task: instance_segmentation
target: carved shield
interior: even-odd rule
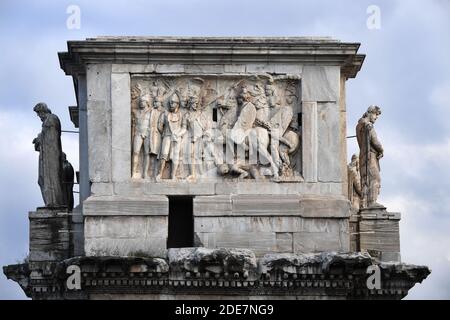
[[[272,135],[276,135],[281,136],[285,133],[289,125],[292,120],[293,114],[292,108],[288,106],[286,106],[279,108],[279,109],[272,117],[269,122],[270,125],[272,129]]]

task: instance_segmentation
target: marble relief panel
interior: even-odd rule
[[[132,178],[156,181],[187,181],[233,179],[244,180],[268,180],[276,182],[302,181],[301,170],[301,129],[300,80],[289,76],[274,76],[267,74],[244,76],[204,75],[200,76],[172,75],[168,76],[141,74],[134,74],[131,81],[131,112]]]

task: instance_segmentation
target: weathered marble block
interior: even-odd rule
[[[165,257],[168,232],[168,201],[166,196],[153,196],[145,199],[126,199],[114,197],[104,197],[90,198],[84,202],[85,227],[84,231],[85,239],[85,254],[88,256],[126,256]]]
[[[199,246],[212,247],[237,247],[253,249],[258,256],[271,252],[284,252],[295,253],[315,252],[328,250],[349,251],[349,229],[348,222],[349,208],[348,201],[338,199],[325,201],[317,198],[306,199],[300,196],[288,195],[268,195],[263,198],[253,195],[232,195],[230,196],[203,196],[194,198],[194,230]]]

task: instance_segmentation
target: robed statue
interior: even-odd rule
[[[69,161],[68,161],[65,153],[63,151],[62,155],[63,165],[62,163],[63,172],[62,179],[63,179],[62,183],[64,198],[64,202],[65,206],[67,206],[69,212],[72,212],[74,205],[73,189],[74,183],[74,171],[73,167]]]
[[[356,133],[359,147],[360,148],[359,161],[363,199],[362,207],[372,207],[381,206],[377,201],[381,186],[380,169],[379,161],[383,156],[383,148],[377,137],[374,125],[381,112],[380,108],[377,106],[370,106],[358,122],[356,129]]]
[[[45,103],[38,103],[33,109],[42,121],[42,129],[38,136],[33,141],[35,150],[39,152],[39,168],[38,183],[40,187],[45,206],[48,207],[56,207],[65,205],[63,188],[62,183],[62,178],[63,172],[62,167],[63,163],[61,141],[61,126],[59,118],[51,112]]]
[[[359,211],[361,204],[361,200],[363,197],[361,185],[361,180],[359,164],[359,158],[356,154],[352,154],[351,161],[348,166],[348,196],[351,204],[353,208],[357,211]]]

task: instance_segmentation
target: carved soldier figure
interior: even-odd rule
[[[217,98],[216,103],[217,110],[220,118],[214,139],[215,145],[214,153],[216,165],[219,175],[224,175],[228,174],[230,169],[224,156],[228,145],[227,138],[230,129],[231,130],[237,119],[238,105],[236,94],[236,85],[228,88],[225,93]]]
[[[149,138],[149,152],[150,156],[149,175],[155,177],[158,173],[158,169],[157,164],[160,151],[162,138],[158,126],[159,119],[161,115],[164,111],[164,96],[167,91],[166,85],[167,84],[163,81],[154,80],[150,87],[150,92],[152,99],[152,107],[150,118],[149,131],[150,129]]]
[[[132,139],[134,139],[135,125],[135,114],[139,107],[139,99],[142,93],[142,89],[140,85],[138,84],[137,84],[131,88],[131,127]]]
[[[251,92],[256,110],[256,118],[254,122],[254,128],[251,132],[249,137],[250,147],[250,157],[258,153],[259,164],[270,164],[271,169],[274,180],[279,178],[279,166],[273,160],[271,154],[268,152],[270,141],[269,135],[272,129],[270,121],[270,110],[266,95],[265,89],[257,83]]]
[[[359,120],[356,128],[356,132],[358,143],[360,149],[359,162],[361,178],[361,183],[363,194],[363,207],[382,206],[376,202],[380,191],[380,172],[379,159],[383,157],[383,148],[377,137],[374,126],[374,124],[381,113],[379,106],[370,106],[367,111]]]
[[[245,156],[246,152],[249,148],[248,140],[248,136],[252,130],[256,117],[256,113],[257,113],[255,105],[251,102],[251,96],[247,86],[243,85],[237,100],[241,106],[239,115],[233,127],[230,131],[227,143],[228,143],[226,157],[227,155],[227,163],[232,164],[230,170],[231,172],[239,174],[239,178],[245,178],[249,175],[248,173],[249,167],[245,160]],[[234,152],[234,142],[237,146],[237,151],[236,160],[234,157],[230,157]]]
[[[67,159],[66,155],[63,151],[62,155],[63,165],[62,163],[63,171],[63,178],[62,182],[64,195],[64,200],[65,204],[68,208],[68,212],[72,212],[74,205],[73,189],[74,181],[74,170],[71,164]]]
[[[148,96],[144,96],[140,98],[139,104],[139,108],[135,112],[135,128],[133,142],[132,174],[132,178],[142,178],[142,174],[138,169],[139,160],[139,156],[143,147],[144,150],[144,155],[143,170],[144,178],[148,178],[149,159],[150,161],[149,149],[150,145],[149,141],[150,127],[150,119],[151,111],[149,98]]]
[[[217,102],[217,109],[221,115],[219,121],[218,128],[224,138],[230,128],[231,129],[236,121],[237,117],[238,103],[234,92],[236,88],[232,87],[222,96],[218,97]]]
[[[273,81],[269,81],[265,89],[269,104],[271,108],[271,112],[272,116],[269,122],[271,138],[270,147],[272,159],[278,169],[282,167],[284,173],[287,169],[283,167],[283,164],[289,168],[290,163],[288,154],[291,149],[295,149],[296,147],[295,141],[288,141],[296,138],[290,135],[293,133],[289,133],[289,140],[284,137],[284,135],[288,129],[293,117],[293,111],[290,105],[281,106],[277,91]],[[280,154],[281,150],[283,154]]]
[[[152,105],[153,103],[153,109],[151,110],[149,126],[150,126],[149,131],[149,135],[148,139],[149,145],[150,167],[150,176],[155,176],[157,167],[156,168],[157,160],[161,147],[161,134],[158,128],[158,122],[161,115],[164,111],[163,104],[163,96],[158,94],[153,98]]]
[[[268,81],[268,82],[265,87],[265,91],[267,99],[267,101],[270,107],[275,109],[280,106],[280,99],[277,92],[277,89],[272,78],[271,77]]]
[[[300,136],[297,129],[293,125],[292,127],[292,121],[284,134],[280,139],[279,150],[279,154],[282,161],[281,168],[281,175],[286,177],[289,176],[293,176],[294,172],[293,167],[291,163],[291,157],[297,153],[300,148]]]
[[[287,112],[282,112],[284,119],[291,118],[289,124],[285,132],[280,140],[279,151],[282,162],[281,169],[281,176],[294,176],[294,167],[292,164],[291,158],[297,154],[300,149],[301,139],[301,134],[299,128],[302,124],[297,122],[293,114],[293,107],[295,102],[297,98],[295,82],[290,81],[287,85],[284,91],[285,103],[284,107]],[[290,113],[289,117],[285,116]]]
[[[152,97],[154,98],[158,96],[164,96],[165,92],[166,94],[166,90],[163,86],[159,85],[158,81],[153,81],[153,82],[150,88],[150,92]]]
[[[358,212],[360,208],[360,203],[363,196],[361,186],[361,180],[359,164],[359,157],[355,154],[353,154],[350,162],[348,166],[348,196],[353,208]]]
[[[189,105],[190,96],[193,89],[197,91],[197,88],[192,88],[185,82],[178,81],[180,82],[175,82],[174,86],[177,88],[177,93],[180,100],[180,113],[182,118],[188,121],[191,111]],[[190,139],[188,136],[188,132],[187,129],[181,138],[180,145],[180,162],[179,171],[181,177],[186,177],[190,169],[189,165],[191,161],[191,144]]]
[[[296,89],[295,85],[293,82],[289,82],[285,89],[285,100],[288,105],[292,106],[297,98]]]
[[[46,207],[53,207],[65,205],[62,183],[62,158],[61,135],[61,126],[59,118],[51,112],[45,103],[38,103],[33,109],[42,121],[42,130],[38,137],[33,140],[35,150],[39,152],[39,174],[38,183],[41,189],[42,196]]]
[[[190,144],[190,154],[191,156],[189,160],[190,174],[187,178],[191,180],[196,179],[196,172],[198,171],[202,174],[203,157],[206,150],[211,151],[212,147],[210,145],[212,142],[212,133],[211,131],[212,123],[204,111],[204,102],[200,86],[190,92],[188,103],[190,110],[189,116],[187,119],[187,126],[189,134]],[[203,84],[203,81],[199,82]]]
[[[163,174],[165,166],[167,161],[172,160],[171,176],[172,181],[176,179],[176,175],[179,164],[182,138],[186,131],[186,119],[182,115],[180,111],[180,98],[177,91],[170,96],[169,105],[169,110],[161,114],[158,124],[158,128],[162,135],[162,143],[159,157],[160,161],[160,170],[156,179],[160,180]]]

